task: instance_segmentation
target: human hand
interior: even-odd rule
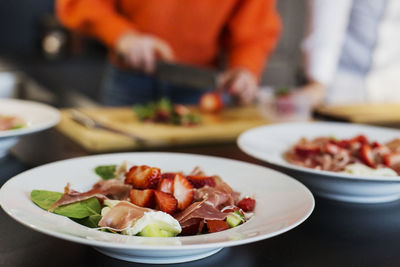
[[[170,46],[164,41],[154,36],[143,34],[130,32],[123,35],[117,40],[116,49],[117,53],[121,55],[128,65],[136,69],[141,70],[147,73],[152,73],[155,71],[156,61],[158,59],[169,61],[174,59],[173,52]]]
[[[326,89],[325,85],[316,81],[311,81],[311,82],[299,88],[295,93],[297,94],[301,94],[307,97],[313,107],[320,105],[324,102],[325,93]]]
[[[255,97],[258,90],[258,86],[256,76],[246,69],[242,68],[236,68],[232,69],[226,71],[220,76],[218,84],[218,88],[225,91],[226,90],[231,94],[238,97],[239,103],[244,105],[249,104],[253,101]]]

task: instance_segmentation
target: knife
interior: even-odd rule
[[[156,61],[156,69],[155,76],[160,80],[168,83],[174,85],[181,86],[185,86],[191,88],[195,90],[206,91],[213,90],[217,88],[217,83],[219,74],[217,70],[209,68],[203,68],[190,65],[183,64],[173,63],[162,61]]]
[[[84,126],[88,128],[100,129],[126,136],[130,138],[139,144],[143,144],[149,141],[150,141],[129,132],[124,131],[111,127],[100,122],[94,119],[88,115],[76,109],[74,109],[70,111],[70,113],[71,119],[79,124]]]

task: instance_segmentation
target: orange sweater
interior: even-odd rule
[[[205,66],[209,66],[213,64],[220,48],[224,48],[228,53],[228,67],[245,67],[258,76],[261,72],[267,56],[273,49],[279,36],[280,28],[280,23],[278,15],[275,9],[275,0],[57,0],[56,10],[61,22],[68,27],[96,37],[112,48],[118,39],[124,32],[133,30],[154,35],[165,40],[172,48],[177,61],[184,63]]]

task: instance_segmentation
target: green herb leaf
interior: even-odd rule
[[[115,173],[117,166],[118,165],[104,165],[100,166],[97,166],[95,169],[95,173],[99,176],[104,180],[106,180],[111,179],[115,177]]]
[[[57,207],[54,211],[54,213],[68,217],[80,219],[92,215],[96,215],[100,214],[101,210],[101,206],[99,202],[96,197],[94,197],[81,201]],[[45,210],[50,209],[53,204],[60,199],[63,194],[58,192],[49,191],[43,190],[33,190],[31,193],[31,198],[33,202],[41,208]]]
[[[98,224],[102,217],[101,215],[97,214],[95,215],[91,215],[82,219],[72,219],[76,222],[87,227],[91,228],[95,228],[99,227]]]

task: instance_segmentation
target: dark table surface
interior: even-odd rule
[[[278,236],[251,244],[227,248],[214,255],[204,259],[188,263],[178,264],[184,266],[400,266],[400,201],[385,204],[359,205],[332,201],[316,197],[316,207],[310,218],[294,229]],[[123,266],[142,265],[110,258],[87,246],[58,239],[39,233],[20,224],[7,215],[0,208],[0,266]],[[4,184],[8,179],[23,171],[39,165],[58,160],[87,155],[88,153],[58,132],[54,129],[23,137],[9,156],[0,160],[0,185]],[[241,160],[257,164],[264,165],[261,161],[255,160],[241,152],[235,144],[212,144],[197,146],[168,148],[161,151],[183,152],[219,156]]]

